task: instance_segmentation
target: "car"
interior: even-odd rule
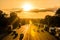
[[[55,30],[57,29],[54,27],[50,27],[49,29],[49,33],[55,36],[56,32]]]
[[[57,27],[56,30],[56,35],[54,35],[60,37],[60,27]]]

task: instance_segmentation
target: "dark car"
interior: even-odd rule
[[[21,32],[20,37],[19,39],[22,40],[24,36],[23,32],[22,34]]]

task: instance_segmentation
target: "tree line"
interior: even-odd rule
[[[16,13],[14,12],[10,12],[10,16],[11,17],[7,17],[7,16],[9,13],[7,14],[1,10],[0,11],[0,30],[2,30],[7,29],[9,25],[12,25],[14,30],[16,28],[19,26],[20,20]]]
[[[55,15],[54,16],[46,15],[45,18],[40,20],[40,23],[48,25],[50,28],[50,26],[53,27],[60,27],[60,7],[55,13]]]

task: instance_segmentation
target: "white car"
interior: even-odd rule
[[[56,27],[56,35],[54,35],[60,39],[60,27]]]

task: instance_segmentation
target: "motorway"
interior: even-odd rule
[[[2,39],[2,40],[20,40],[19,37],[20,39],[20,34],[23,33],[24,35],[23,39],[21,40],[56,40],[56,38],[48,33],[48,32],[45,31],[43,29],[44,28],[39,28],[39,29],[38,31],[38,27],[32,24],[28,24],[21,26],[21,28],[17,29],[19,28],[17,28],[12,31],[16,31],[18,34],[18,36],[14,39],[13,38],[15,35],[12,36],[12,33],[11,33]],[[42,32],[41,30],[42,30],[43,30]]]

